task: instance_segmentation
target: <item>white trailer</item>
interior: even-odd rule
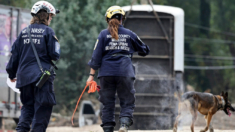
[[[184,66],[184,11],[180,8],[176,7],[150,4],[151,5],[139,5],[125,6],[121,8],[126,12],[126,19],[124,22],[124,26],[137,34],[143,42],[150,47],[150,54],[145,57],[138,56],[137,53],[133,55],[132,61],[136,69],[136,79],[134,84],[136,91],[135,112],[133,113],[134,117],[133,119],[135,123],[129,128],[132,129],[149,130],[164,129],[168,129],[172,128],[177,109],[177,99],[175,95],[181,91],[182,91]],[[118,121],[120,108],[118,100],[117,102],[115,115],[117,123]],[[116,129],[120,125],[116,124]]]

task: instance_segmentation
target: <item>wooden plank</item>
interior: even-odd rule
[[[146,116],[172,116],[173,114],[159,113],[154,113],[140,112],[134,112],[133,115]],[[120,113],[119,112],[115,112],[115,115],[119,115]]]
[[[174,106],[164,107],[160,105],[135,105],[135,108],[143,108],[141,107],[145,108],[147,107],[158,108],[166,108],[175,109],[175,107]],[[121,106],[118,104],[117,104],[114,106],[118,108]]]
[[[148,80],[147,79],[162,80],[167,80],[165,79],[170,80],[171,80],[171,81],[176,79],[168,75],[162,75],[148,74],[136,74],[136,79],[141,80],[146,80],[144,79]]]
[[[161,97],[165,96],[163,97],[174,97],[174,95],[173,94],[169,95],[171,94],[160,94],[146,93],[135,93],[135,96],[150,96]]]
[[[133,55],[133,58],[138,58],[143,59],[141,58],[146,59],[144,58],[151,59],[170,59],[170,57],[166,55],[148,55],[144,57],[143,56]],[[173,58],[172,56],[171,58]]]
[[[166,37],[158,36],[157,36],[138,36],[142,39],[164,39],[165,41]]]
[[[133,19],[137,18],[140,19],[156,19],[156,17],[154,16],[138,15],[133,15],[129,16],[125,19],[130,19],[128,18]],[[166,19],[171,19],[175,17],[170,16],[159,16],[159,18]]]

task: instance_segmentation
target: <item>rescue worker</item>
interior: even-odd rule
[[[33,51],[29,36],[28,35],[28,26],[26,28],[22,30],[18,37],[12,46],[12,50],[11,51],[12,55],[6,68],[6,70],[12,82],[16,82],[16,86],[20,91],[20,98],[23,105],[21,109],[21,115],[16,130],[19,132],[45,132],[49,122],[53,107],[56,103],[54,92],[53,83],[56,74],[52,74],[45,84],[40,88],[36,87],[36,84],[42,75],[42,71],[40,69]],[[30,23],[29,28],[32,39],[33,44],[34,44],[42,66],[44,70],[48,70],[52,64],[52,60],[58,60],[60,56],[60,46],[53,30],[49,26],[52,19],[60,11],[55,9],[53,5],[46,1],[39,1],[34,4],[31,11],[32,18]],[[30,131],[30,126],[32,127]]]
[[[102,30],[99,35],[95,45],[91,60],[87,63],[91,67],[90,71],[90,75],[87,81],[88,82],[93,80],[95,75],[95,71],[99,69],[98,77],[100,81],[100,86],[101,88],[99,92],[99,101],[103,104],[102,115],[102,122],[101,126],[105,132],[113,132],[115,124],[116,126],[114,113],[115,107],[115,97],[116,91],[120,102],[121,111],[120,112],[119,121],[121,125],[119,131],[120,132],[127,132],[129,126],[133,125],[133,113],[135,106],[135,91],[134,87],[135,73],[135,69],[133,65],[131,59],[134,52],[138,52],[139,56],[145,56],[149,54],[149,47],[141,41],[141,40],[135,33],[130,30],[123,27],[122,23],[125,18],[125,13],[123,9],[119,6],[111,6],[106,12],[105,16],[108,24],[108,29]]]

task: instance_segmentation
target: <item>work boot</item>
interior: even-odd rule
[[[103,126],[103,128],[104,132],[113,132],[114,131],[114,127],[112,126]]]
[[[130,127],[133,123],[133,122],[130,118],[126,117],[121,117],[119,121],[120,123],[120,127],[119,132],[128,132],[128,131],[129,125]]]

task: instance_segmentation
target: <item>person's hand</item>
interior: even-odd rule
[[[88,78],[86,83],[87,83],[94,80],[94,76],[91,76],[91,74]]]
[[[12,80],[10,78],[10,81],[14,83],[14,81],[15,83],[17,79],[16,78]]]

